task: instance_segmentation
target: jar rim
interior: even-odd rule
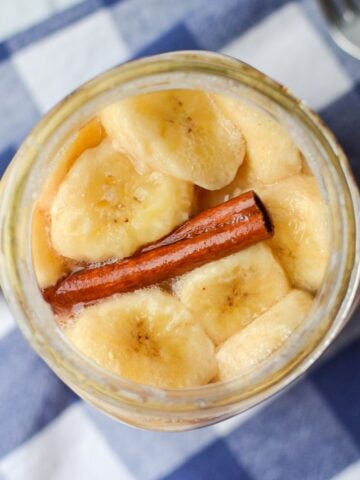
[[[5,296],[16,317],[21,330],[32,346],[63,380],[76,390],[80,382],[86,386],[84,391],[102,401],[113,405],[124,404],[128,409],[137,408],[139,401],[144,409],[157,412],[165,407],[186,412],[192,408],[212,408],[242,403],[243,409],[253,405],[282,389],[305,371],[324,351],[344,325],[358,288],[360,274],[359,255],[359,219],[356,214],[360,205],[359,194],[345,155],[332,133],[319,117],[284,87],[252,67],[240,61],[224,55],[205,51],[179,51],[148,57],[120,65],[99,75],[82,86],[59,103],[42,118],[22,144],[2,182],[0,209],[1,241],[0,262],[0,278]],[[176,71],[191,74],[195,71],[222,77],[235,82],[244,82],[276,102],[281,102],[282,107],[296,111],[306,120],[328,151],[332,172],[340,182],[343,209],[339,209],[346,227],[347,243],[343,253],[345,260],[341,278],[335,279],[337,289],[327,307],[327,315],[332,315],[331,324],[315,345],[293,364],[289,363],[283,370],[258,387],[253,378],[247,382],[241,377],[229,381],[182,389],[165,389],[141,384],[121,378],[97,365],[86,357],[69,346],[60,334],[51,340],[51,345],[45,344],[33,313],[40,308],[39,297],[33,303],[34,287],[27,293],[22,282],[24,277],[23,257],[29,258],[29,250],[23,251],[18,238],[19,228],[25,228],[19,218],[24,216],[22,201],[33,166],[37,161],[45,144],[59,132],[66,121],[70,121],[76,111],[86,107],[87,103],[120,84],[124,86],[135,79],[144,79],[156,74]],[[263,372],[261,367],[256,377],[262,378],[271,367],[266,366]],[[40,307],[48,320],[51,316],[50,311]],[[315,312],[309,321],[316,321]],[[63,354],[68,358],[65,364]]]

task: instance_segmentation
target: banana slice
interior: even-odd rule
[[[257,192],[268,209],[274,225],[274,237],[268,241],[275,254],[279,259],[289,276],[290,280],[294,287],[314,292],[321,286],[329,256],[330,240],[328,216],[328,212],[314,176],[303,175],[297,175],[272,185],[256,188]]]
[[[286,341],[305,319],[312,305],[313,300],[310,294],[299,290],[293,290],[286,296],[245,328],[228,339],[218,350],[216,356],[218,361],[219,371],[219,380],[230,380],[238,375],[249,373],[276,351],[283,346]]]
[[[252,321],[288,293],[290,288],[286,277],[281,267],[274,257],[269,247],[263,244],[258,244],[228,257],[205,265],[179,278],[174,285],[174,289],[183,304],[191,310],[204,328],[209,337],[217,344],[222,342]]]
[[[50,215],[49,210],[60,184],[78,157],[87,149],[92,148],[100,144],[106,134],[99,120],[95,119],[89,122],[80,129],[75,138],[68,148],[63,152],[59,153],[60,158],[54,170],[46,181],[39,197],[34,211],[32,227],[32,252],[34,268],[35,272],[40,288],[46,288],[53,285],[64,275],[70,272],[71,266],[68,260],[58,254],[52,245],[50,237]]]
[[[70,272],[70,267],[66,259],[59,255],[53,247],[50,240],[49,227],[49,220],[47,212],[39,208],[34,211],[32,227],[32,253],[35,272],[40,288],[46,288],[53,285],[64,275]]]
[[[214,97],[218,104],[229,117],[240,129],[244,136],[246,144],[246,156],[232,183],[223,190],[213,192],[209,192],[206,206],[213,206],[237,195],[242,191],[259,184],[267,184],[272,183],[300,172],[302,167],[301,153],[283,126],[268,114],[255,107],[228,97],[216,95]]]
[[[79,350],[105,368],[123,377],[142,383],[165,388],[189,387],[208,383],[217,373],[217,366],[213,344],[199,325],[194,322],[191,315],[177,299],[157,288],[146,289],[107,300],[85,309],[79,314],[74,323],[65,329],[67,336]]]
[[[51,237],[54,248],[62,255],[80,261],[98,262],[113,258],[120,258],[130,255],[142,245],[160,238],[187,219],[192,208],[193,194],[193,185],[157,172],[139,175],[128,158],[123,154],[113,149],[110,140],[105,140],[96,148],[87,150],[78,159],[60,186],[51,208]]]
[[[108,134],[115,142],[117,147],[130,155],[136,166],[143,172],[143,163],[157,171],[183,179],[210,190],[219,189],[232,181],[244,157],[245,149],[243,137],[238,126],[224,114],[210,95],[201,91],[181,90],[167,90],[128,98],[106,108],[101,114],[101,120]]]
[[[78,158],[85,150],[93,148],[99,145],[105,137],[105,131],[98,119],[93,119],[81,128],[76,135],[73,141],[65,151],[59,151],[59,159],[54,170],[46,181],[39,196],[38,203],[39,207],[43,210],[49,210],[55,195],[61,183],[72,166]]]

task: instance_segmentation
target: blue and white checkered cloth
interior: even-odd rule
[[[214,426],[187,433],[165,434],[135,430],[117,423],[85,404],[59,380],[25,343],[4,303],[0,297],[0,480],[149,480],[153,479],[184,480],[360,480],[360,317],[356,315],[333,347],[306,377],[274,399],[238,417]],[[360,172],[360,63],[340,51],[330,39],[315,0],[290,1],[286,0],[85,0],[0,43],[0,176],[24,136],[45,111],[78,85],[102,71],[132,57],[180,49],[205,49],[225,52],[252,64],[288,86],[320,113],[334,131],[347,153],[359,180]]]

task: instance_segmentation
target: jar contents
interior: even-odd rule
[[[34,269],[45,300],[50,304],[60,328],[76,348],[104,368],[123,378],[164,388],[181,388],[199,386],[251,374],[280,352],[290,337],[304,322],[323,280],[329,256],[329,232],[328,211],[315,178],[302,154],[285,128],[266,112],[254,105],[228,97],[196,90],[169,90],[130,97],[109,105],[78,131],[72,143],[57,154],[54,170],[46,181],[37,201],[33,216],[32,245]]]

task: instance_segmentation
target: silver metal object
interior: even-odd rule
[[[360,59],[360,0],[318,0],[321,6],[328,24],[330,32],[337,45],[349,54],[358,59]]]

